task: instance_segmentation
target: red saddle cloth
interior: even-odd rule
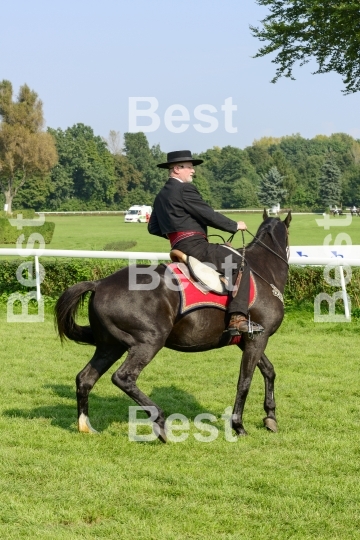
[[[181,269],[183,263],[172,263],[165,266],[172,272],[172,273],[177,282],[181,301],[180,306],[180,313],[183,314],[199,308],[210,307],[218,308],[226,311],[230,299],[228,295],[222,295],[209,291],[200,290],[197,283],[191,276],[187,276]],[[249,308],[254,304],[257,295],[256,286],[252,273],[250,274]]]

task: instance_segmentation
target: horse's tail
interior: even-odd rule
[[[55,325],[57,328],[60,339],[63,341],[65,337],[76,342],[95,345],[95,340],[90,326],[80,326],[76,324],[75,319],[78,308],[83,302],[87,292],[95,292],[96,287],[96,283],[92,281],[83,281],[67,289],[58,300],[55,307]]]

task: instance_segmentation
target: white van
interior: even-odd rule
[[[148,222],[152,211],[152,207],[144,205],[134,205],[129,208],[126,212],[124,219],[125,223],[144,223]]]

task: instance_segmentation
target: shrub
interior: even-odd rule
[[[290,268],[284,295],[286,305],[296,305],[300,306],[305,303],[313,303],[315,298],[318,294],[323,292],[331,295],[335,292],[341,289],[341,287],[334,287],[329,285],[324,279],[324,269],[321,267],[298,267],[294,266]],[[351,280],[346,287],[348,293],[352,300],[352,308],[360,307],[360,268],[353,267]]]
[[[22,214],[23,218],[29,219],[33,219],[37,217],[34,209],[26,208],[28,209],[13,210],[12,213],[12,217],[17,218],[15,217],[19,214]]]
[[[24,226],[22,230],[19,230],[8,221],[10,219],[0,218],[0,244],[16,244],[18,238],[21,234],[25,234],[25,242],[32,233],[37,233],[42,235],[46,244],[50,243],[52,239],[55,227],[55,223],[46,221],[43,225],[39,226]],[[32,219],[29,217],[25,217],[23,214],[23,219]]]
[[[7,219],[12,218],[16,218],[17,214],[22,214],[23,218],[30,219],[32,219],[36,217],[34,209],[21,209],[17,210],[13,210],[10,216],[6,211],[0,211],[0,218],[5,218]]]
[[[42,259],[41,263],[45,271],[45,278],[41,286],[41,290],[44,295],[56,298],[70,286],[81,281],[92,280],[98,280],[111,274],[129,263],[125,260],[66,259],[54,261]],[[20,264],[29,259],[22,260],[0,261],[0,295],[6,295],[18,291],[25,292],[29,292],[31,289],[20,284],[16,277],[16,272]],[[29,261],[34,262],[33,258]]]
[[[110,259],[106,260],[100,259],[62,259],[54,261],[42,259],[41,263],[45,270],[45,277],[41,287],[42,294],[52,298],[57,298],[70,286],[81,281],[88,281],[98,280],[107,276],[128,265],[128,260]],[[285,289],[284,298],[286,307],[313,307],[315,297],[323,291],[331,296],[334,292],[339,291],[341,287],[332,287],[325,282],[322,267],[291,267],[289,272],[288,281]],[[23,263],[25,259],[9,261],[0,261],[0,298],[5,299],[15,291],[28,292],[32,290],[22,285],[17,281],[16,274],[19,264]],[[360,307],[360,268],[353,268],[351,281],[347,286],[347,291],[352,301],[352,313],[357,314]],[[148,264],[147,260],[141,262]]]
[[[109,243],[104,246],[104,251],[124,251],[131,248],[136,246],[137,242],[135,241],[115,241],[110,243]]]

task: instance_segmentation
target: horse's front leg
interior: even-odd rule
[[[252,340],[245,338],[246,342],[244,347],[244,351],[242,357],[240,371],[237,388],[237,393],[234,406],[232,418],[232,427],[238,435],[246,435],[247,433],[243,425],[243,413],[246,400],[248,394],[255,369],[265,348],[268,338],[261,335]]]
[[[277,432],[277,425],[275,413],[276,403],[275,405],[274,386],[275,378],[276,376],[274,368],[272,364],[265,354],[263,353],[258,363],[258,366],[263,376],[265,384],[265,389],[264,408],[266,416],[263,420],[265,427],[269,430],[273,432]]]

